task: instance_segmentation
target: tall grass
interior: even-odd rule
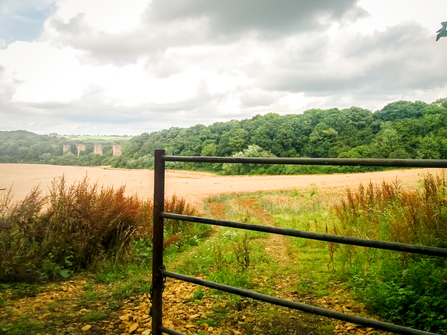
[[[124,186],[115,189],[111,187],[101,187],[96,183],[90,183],[87,176],[83,180],[72,185],[67,185],[64,177],[54,179],[47,195],[43,196],[42,191],[36,188],[23,200],[13,204],[11,189],[0,198],[0,281],[31,281],[54,278],[59,276],[66,277],[72,272],[87,268],[94,263],[103,260],[123,261],[134,249],[132,245],[134,241],[145,241],[146,246],[151,247],[153,206],[150,200],[141,200],[136,195],[126,196]],[[182,199],[177,197],[166,200],[166,208],[171,212],[183,214],[192,214],[196,211]],[[172,220],[166,224],[173,235],[183,229],[183,223]]]
[[[384,239],[399,242],[443,247],[447,247],[447,218],[446,181],[444,176],[433,176],[429,174],[423,177],[421,189],[415,190],[403,189],[399,180],[389,183],[384,182],[379,186],[370,183],[366,188],[361,184],[355,193],[348,189],[346,193],[346,197],[333,207],[340,220],[340,226],[344,234],[351,236],[375,239]]]
[[[367,302],[370,308],[391,321],[425,330],[447,334],[447,260],[439,258],[403,253],[377,250],[346,245],[336,249],[344,264],[343,271],[360,298]],[[335,233],[348,236],[439,247],[447,247],[447,204],[446,197],[447,189],[445,176],[435,176],[428,174],[423,176],[420,189],[415,190],[405,189],[398,180],[391,183],[384,182],[380,185],[369,184],[366,188],[361,184],[357,191],[347,190],[345,198],[335,205],[334,210],[340,222],[333,227]]]

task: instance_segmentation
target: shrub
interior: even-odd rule
[[[138,249],[152,237],[152,223],[153,207],[151,201],[142,201],[136,196],[125,196],[125,186],[115,189],[111,187],[99,187],[97,183],[90,184],[87,176],[80,182],[67,186],[64,177],[54,179],[46,197],[37,187],[23,200],[15,204],[11,204],[12,194],[10,190],[0,200],[0,281],[30,281],[53,278],[58,276],[67,277],[71,272],[87,268],[95,262],[104,259],[119,261],[126,259],[132,251]],[[166,206],[172,212],[183,214],[193,214],[195,210],[180,198],[174,197],[166,201]],[[184,226],[173,219],[169,224],[172,235]],[[132,248],[133,241],[139,241],[140,247]]]
[[[447,333],[447,277],[446,260],[432,257],[344,245],[337,248],[344,263],[342,274],[347,276],[356,290],[358,297],[366,302],[372,310],[392,322],[429,331]],[[439,247],[447,247],[447,219],[446,182],[444,176],[433,176],[429,174],[423,177],[421,189],[415,190],[404,189],[398,180],[392,183],[383,182],[380,186],[370,184],[365,188],[362,184],[356,192],[347,189],[345,198],[333,207],[340,221],[333,229],[341,235],[363,238]],[[334,252],[333,247],[330,252]]]
[[[1,196],[0,201],[0,281],[29,277],[30,279],[34,277],[36,269],[42,267],[42,264],[39,246],[40,242],[43,238],[43,233],[40,228],[36,223],[38,214],[41,210],[45,202],[45,198],[41,196],[41,192],[36,187],[25,199],[16,204],[11,204],[12,195],[11,188],[6,194]]]

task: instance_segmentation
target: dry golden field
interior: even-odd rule
[[[307,192],[315,188],[321,193],[332,196],[340,193],[348,187],[355,188],[361,183],[380,183],[384,180],[391,181],[398,179],[405,185],[412,186],[417,184],[421,174],[432,173],[441,173],[443,169],[412,169],[353,174],[317,175],[285,176],[218,176],[208,173],[185,171],[168,171],[166,175],[166,190],[167,196],[175,194],[184,197],[190,202],[200,206],[206,197],[219,194],[294,189],[300,191]],[[0,188],[8,188],[12,186],[15,200],[23,199],[33,187],[40,185],[41,189],[46,192],[53,179],[64,175],[68,185],[80,180],[87,175],[91,182],[97,182],[101,185],[118,187],[126,184],[127,194],[137,194],[142,198],[152,197],[153,191],[153,171],[147,170],[136,170],[114,169],[102,167],[85,167],[30,164],[0,164]]]

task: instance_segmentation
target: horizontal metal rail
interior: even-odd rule
[[[441,248],[415,245],[366,239],[327,234],[310,232],[284,228],[237,222],[192,216],[163,212],[161,213],[162,217],[166,219],[173,219],[206,224],[222,226],[254,231],[278,234],[283,235],[323,241],[367,247],[373,248],[390,250],[434,256],[447,257],[447,248]]]
[[[168,277],[223,291],[258,300],[285,307],[315,314],[353,323],[386,331],[390,331],[398,334],[411,335],[438,335],[434,333],[423,331],[379,321],[351,315],[323,308],[282,299],[275,297],[243,289],[217,283],[201,279],[164,270],[163,269],[162,274]],[[171,332],[167,334],[182,334],[175,332]]]
[[[164,156],[161,158],[165,161],[188,162],[219,163],[235,163],[258,164],[264,164],[311,165],[332,165],[355,166],[377,166],[398,167],[447,168],[447,160],[415,159],[362,159],[340,158],[260,158],[238,157],[219,157],[209,156],[205,157],[197,156]]]

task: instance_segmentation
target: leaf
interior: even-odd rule
[[[64,278],[68,278],[70,275],[70,271],[66,269],[61,270],[59,271],[59,275]]]
[[[82,327],[82,331],[85,332],[89,331],[91,327],[91,325],[85,325],[87,326]]]

